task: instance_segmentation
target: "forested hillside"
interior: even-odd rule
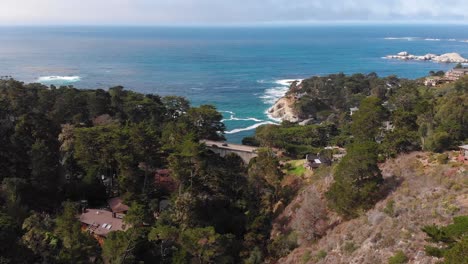
[[[115,87],[108,90],[79,90],[72,87],[47,87],[37,84],[26,84],[10,79],[0,81],[0,180],[1,184],[0,217],[0,258],[2,263],[86,263],[90,262],[131,263],[142,261],[149,263],[183,263],[188,262],[209,263],[239,263],[243,259],[260,259],[266,254],[273,204],[284,195],[277,184],[282,176],[276,159],[267,152],[256,160],[256,164],[248,170],[238,156],[222,158],[207,150],[199,143],[199,139],[222,139],[224,127],[221,116],[214,107],[206,105],[191,107],[186,99],[172,96],[143,95]],[[106,198],[121,196],[130,208],[123,221],[132,227],[125,231],[111,232],[101,247],[91,236],[82,231],[77,218],[82,201],[97,208],[106,205]],[[154,170],[168,168],[178,187],[172,194],[153,181]],[[161,212],[158,207],[162,199],[170,199],[170,208]]]
[[[338,74],[327,77],[314,77],[304,81],[301,92],[293,85],[289,94],[300,97],[296,107],[305,115],[316,119],[311,125],[300,125],[288,122],[259,127],[254,137],[244,139],[244,143],[258,146],[256,157],[247,165],[236,155],[221,157],[199,143],[201,139],[224,140],[222,116],[213,106],[205,105],[195,107],[182,97],[141,94],[114,87],[104,90],[89,90],[22,83],[11,79],[0,79],[0,263],[274,263],[279,260],[294,263],[301,257],[303,262],[326,261],[342,261],[347,257],[328,244],[337,242],[325,236],[327,232],[338,234],[335,227],[359,222],[349,233],[359,232],[362,219],[378,210],[388,210],[391,215],[402,208],[406,198],[398,195],[400,186],[407,186],[414,192],[425,173],[418,173],[418,178],[405,172],[415,168],[392,163],[391,174],[383,164],[408,153],[423,150],[427,153],[449,151],[466,142],[468,134],[468,79],[436,88],[419,86],[417,81],[399,80],[395,77],[379,78],[373,74],[346,76]],[[86,208],[105,208],[109,198],[120,197],[129,208],[122,220],[125,228],[110,233],[104,238],[94,239],[78,220],[80,214],[86,212]],[[465,234],[465,219],[454,224],[462,231],[442,237],[436,234],[443,227],[428,227],[424,229],[434,242],[448,242],[445,248],[428,248],[426,253],[449,260],[459,250],[466,246],[466,240],[457,240]],[[334,144],[347,152],[329,166],[321,165],[318,170],[305,172],[303,160],[306,154],[318,154],[332,159],[335,148],[326,148]],[[434,179],[443,180],[438,173],[446,173],[451,166],[463,173],[463,164],[447,165],[450,157],[445,154],[419,154],[444,164],[443,170],[425,170]],[[458,173],[445,189],[455,191],[457,200],[467,185]],[[455,209],[448,204],[440,224],[449,224],[448,218],[466,212],[460,205]],[[344,251],[354,252],[361,239],[346,239],[341,245]],[[170,174],[172,188],[157,180],[162,170]],[[382,209],[382,202],[394,199],[396,208]],[[405,220],[415,221],[409,211],[400,211]],[[435,181],[424,181],[423,187],[429,190]],[[351,116],[348,107],[359,107]],[[386,249],[385,257],[395,248],[381,247]],[[431,202],[425,198],[417,196],[417,201]],[[434,198],[441,204],[446,196]],[[312,246],[321,241],[327,244]]]

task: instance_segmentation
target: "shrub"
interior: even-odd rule
[[[297,238],[296,233],[292,232],[286,235],[280,235],[271,242],[272,243],[268,245],[268,250],[271,256],[277,259],[278,259],[287,255],[295,248],[298,246],[297,242]]]
[[[387,202],[386,207],[384,209],[384,213],[388,215],[389,216],[393,217],[395,215],[394,208],[394,204],[395,204],[394,200],[390,200],[388,201]]]
[[[446,132],[437,132],[432,135],[427,139],[426,148],[431,151],[437,152],[441,152],[447,149],[451,146],[451,139],[450,135]]]
[[[468,248],[468,216],[466,215],[453,218],[454,223],[447,226],[438,227],[434,225],[430,226],[426,226],[421,230],[426,233],[429,238],[428,241],[438,244],[437,247],[426,245],[425,250],[428,255],[440,258],[445,257],[444,263],[451,264],[466,263],[466,252]]]
[[[353,241],[347,241],[343,246],[343,250],[347,253],[349,254],[353,252],[358,248]]]
[[[404,252],[400,250],[401,251],[397,251],[393,256],[389,258],[388,263],[391,264],[403,264],[408,262],[409,261],[408,257],[404,254]]]
[[[310,251],[306,251],[302,256],[301,260],[303,264],[308,263],[311,258],[311,253]]]
[[[439,164],[447,164],[449,159],[448,155],[444,153],[442,154],[437,155],[437,160]]]
[[[320,250],[316,255],[316,257],[315,257],[317,261],[320,260],[324,259],[327,255],[327,251],[326,253],[324,250]]]

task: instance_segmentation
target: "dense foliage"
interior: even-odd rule
[[[379,197],[379,186],[383,181],[382,175],[377,165],[377,143],[370,141],[362,141],[364,142],[355,143],[348,145],[347,149],[348,153],[339,163],[334,173],[334,182],[330,188],[326,195],[331,207],[341,214],[347,217],[356,217],[360,212],[371,208]]]
[[[443,263],[449,264],[462,263],[468,263],[467,252],[468,254],[468,216],[460,216],[453,219],[454,223],[449,225],[440,227],[433,225],[429,226],[425,226],[422,230],[426,233],[429,238],[428,240],[433,243],[438,243],[442,246],[435,246],[429,245],[425,247],[425,250],[429,255],[440,258],[444,258]]]
[[[257,128],[255,136],[244,141],[250,144],[276,148],[283,150],[286,158],[305,158],[306,154],[326,154],[324,147],[334,145],[346,148],[347,154],[336,167],[334,173],[334,181],[326,195],[330,206],[345,217],[355,217],[362,211],[371,208],[380,197],[382,178],[377,163],[401,153],[419,150],[426,150],[438,152],[453,149],[467,141],[468,133],[468,112],[465,108],[468,104],[468,77],[436,88],[422,86],[421,81],[400,79],[394,76],[380,78],[375,74],[356,74],[349,76],[342,74],[336,74],[323,77],[314,77],[292,84],[287,96],[295,98],[294,106],[299,117],[307,120],[308,125],[301,125],[285,122],[280,125],[267,125]]]
[[[139,262],[158,263],[236,263],[252,260],[257,263],[269,255],[268,240],[274,204],[281,200],[284,195],[279,184],[282,177],[278,161],[267,148],[248,168],[238,156],[220,157],[199,143],[200,139],[223,140],[224,125],[221,121],[222,116],[213,106],[205,105],[193,108],[185,98],[173,96],[163,97],[139,94],[116,87],[106,90],[79,90],[72,87],[48,87],[38,84],[26,84],[10,79],[0,81],[0,176],[1,188],[0,211],[0,250],[2,263],[133,263]],[[131,227],[125,231],[111,232],[102,245],[82,230],[77,217],[84,200],[88,206],[104,207],[107,199],[120,195],[130,207],[123,221]],[[154,182],[154,170],[167,167],[178,185],[174,193]],[[170,206],[162,211],[159,207],[162,200],[170,200]]]
[[[468,103],[468,77],[463,78],[454,83],[446,84],[441,87],[425,87],[417,80],[400,79],[394,76],[380,78],[375,74],[357,74],[349,76],[342,74],[335,74],[323,77],[314,77],[304,80],[301,84],[293,83],[287,96],[296,97],[294,105],[299,117],[308,120],[309,125],[302,126],[284,121],[281,126],[267,125],[258,128],[254,138],[247,138],[245,142],[252,145],[258,145],[278,148],[286,150],[286,154],[294,158],[303,157],[308,153],[319,152],[322,147],[334,144],[343,146],[354,141],[369,140],[380,142],[379,153],[385,157],[391,157],[403,152],[408,152],[420,149],[439,152],[455,148],[466,141],[468,134],[468,113],[465,108]],[[352,114],[349,109],[356,107]]]
[[[270,125],[259,127],[254,137],[244,140],[249,144],[262,146],[248,166],[236,155],[221,157],[199,143],[201,139],[223,140],[222,115],[211,105],[192,107],[184,97],[145,95],[115,87],[105,90],[81,90],[70,87],[48,87],[38,84],[26,84],[10,79],[0,81],[0,263],[138,263],[260,263],[284,256],[297,245],[294,233],[270,239],[272,220],[279,213],[275,210],[289,202],[294,191],[283,185],[284,177],[279,156],[271,149],[280,149],[288,157],[301,158],[310,153],[323,152],[324,147],[335,144],[346,147],[348,153],[335,168],[333,182],[326,195],[330,207],[345,217],[354,217],[371,207],[380,198],[382,178],[377,163],[384,159],[404,152],[421,149],[444,151],[466,141],[468,130],[466,106],[468,102],[468,78],[438,89],[420,87],[416,81],[400,80],[395,77],[379,78],[375,74],[346,76],[338,74],[325,77],[315,77],[305,80],[301,87],[293,85],[290,92],[300,97],[295,106],[304,118],[312,118],[315,123],[303,126],[286,122],[278,126]],[[88,206],[105,207],[107,198],[121,196],[130,208],[123,221],[131,227],[125,231],[111,232],[102,244],[83,232],[77,218],[84,200]],[[175,190],[168,190],[154,180],[154,171],[164,168],[169,170],[176,184]],[[452,243],[443,251],[434,252],[449,259],[449,251],[460,247]],[[358,106],[359,110],[350,115],[349,108]],[[161,201],[169,201],[169,206],[163,210]],[[441,232],[427,229],[432,235]],[[383,126],[386,121],[393,126]]]

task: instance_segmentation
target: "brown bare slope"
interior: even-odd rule
[[[298,237],[299,247],[294,250],[287,256],[279,260],[278,263],[387,263],[389,257],[395,254],[398,250],[402,250],[410,260],[409,263],[436,263],[437,259],[426,255],[424,251],[425,240],[426,236],[421,230],[423,226],[433,224],[449,224],[454,216],[468,214],[468,166],[451,161],[447,164],[439,164],[435,158],[437,154],[414,152],[414,153],[402,155],[381,165],[381,169],[385,178],[388,191],[386,198],[377,203],[375,207],[357,218],[349,221],[344,221],[335,214],[327,209],[322,195],[331,181],[331,173],[322,171],[322,176],[316,176],[313,184],[306,187],[275,221],[272,233],[272,238],[282,233],[295,232]]]

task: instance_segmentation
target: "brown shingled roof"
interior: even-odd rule
[[[116,197],[108,200],[108,203],[113,213],[121,213],[125,212],[129,210],[129,207],[123,203],[123,201],[120,197]]]
[[[94,209],[86,209],[86,211],[80,215],[79,220],[82,223],[87,225],[90,232],[100,236],[107,236],[108,233],[114,231],[122,231],[126,230],[126,226],[123,224],[123,220],[118,218],[114,218],[111,212],[106,210]]]

